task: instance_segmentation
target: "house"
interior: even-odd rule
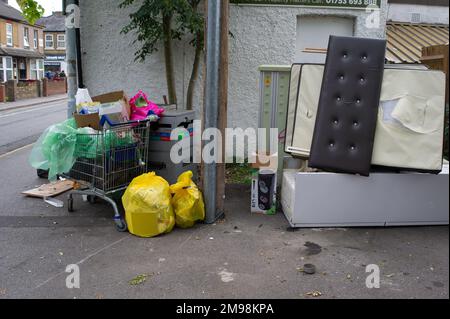
[[[253,0],[231,0],[229,22],[231,35],[229,42],[229,74],[228,127],[258,128],[260,91],[259,83],[260,75],[258,67],[265,64],[274,65],[289,65],[295,62],[324,62],[326,56],[322,50],[326,49],[330,34],[374,38],[386,38],[387,0],[369,0],[372,5],[369,9],[358,1],[333,1],[275,0],[269,5],[260,4],[270,1]],[[133,60],[137,45],[133,43],[135,37],[132,33],[125,35],[121,33],[122,28],[129,23],[129,14],[133,12],[133,8],[118,9],[120,0],[103,0],[89,1],[80,1],[81,22],[81,48],[84,83],[92,95],[124,89],[129,96],[141,89],[145,90],[155,102],[163,103],[162,97],[167,94],[164,66],[164,55],[162,50],[148,57],[145,63],[138,63]],[[192,69],[194,51],[189,38],[184,41],[174,41],[174,66],[179,107],[184,108],[186,93]],[[203,106],[203,78],[198,78],[194,101],[195,110],[200,113]],[[102,10],[107,7],[116,9],[112,10]],[[372,17],[376,23],[370,23]]]
[[[27,22],[19,11],[9,5],[7,0],[0,0],[0,83],[10,80],[38,80],[44,78],[44,56],[43,27],[37,24],[32,26]]]
[[[53,14],[47,17],[42,18],[36,23],[44,26],[45,52],[45,62],[44,60],[45,72],[50,71],[58,73],[62,71],[67,73],[66,54],[66,47],[65,24],[65,17],[62,12],[53,12]]]

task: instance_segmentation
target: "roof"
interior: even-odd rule
[[[25,20],[20,11],[14,8],[2,1],[0,1],[0,17],[17,21],[21,21],[21,22],[25,21]]]
[[[422,48],[436,45],[449,44],[449,25],[438,25],[416,24],[407,23],[389,22],[387,25],[387,49],[386,58],[389,63],[421,63],[422,53]]]
[[[0,47],[0,57],[1,55],[12,56],[20,57],[33,58],[40,58],[40,59],[44,58],[44,54],[42,54],[39,52],[34,51],[25,49],[14,48],[6,47]]]
[[[47,17],[42,18],[37,21],[37,24],[45,26],[44,32],[65,32],[66,28],[65,27],[65,16],[61,14],[63,13],[61,12],[54,12],[53,14]]]

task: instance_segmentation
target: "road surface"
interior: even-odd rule
[[[20,148],[35,142],[46,128],[51,125],[62,121],[66,119],[66,114],[67,102],[64,100],[24,108],[0,111],[0,155],[2,155]]]

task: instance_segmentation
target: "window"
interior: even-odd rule
[[[43,78],[44,76],[44,61],[41,59],[33,59],[30,61],[31,79],[34,80],[39,80]]]
[[[64,34],[60,34],[58,35],[57,36],[57,48],[60,49],[65,49],[66,47],[65,40],[65,36]]]
[[[9,23],[7,23],[6,26],[6,34],[7,46],[13,46],[13,25]]]
[[[0,57],[0,82],[3,82],[14,79],[13,78],[13,62],[11,57]]]
[[[25,27],[24,30],[24,46],[25,48],[29,48],[30,47],[29,36],[29,29]]]
[[[54,49],[54,36],[52,35],[46,35],[45,38],[45,48],[48,49]]]
[[[34,40],[33,38],[34,45],[34,49],[38,49],[39,45],[38,42],[39,34],[38,30],[34,30]]]

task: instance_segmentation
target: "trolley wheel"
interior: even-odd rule
[[[70,213],[74,212],[73,203],[73,198],[69,197],[67,201],[68,212]]]
[[[44,179],[48,179],[48,170],[37,169],[37,176],[40,178]]]
[[[116,228],[117,231],[122,232],[126,232],[128,230],[127,225],[124,219],[120,217],[121,218],[115,218],[114,220]]]
[[[96,200],[96,196],[92,195],[88,195],[87,198],[88,202],[91,204],[95,204]]]

